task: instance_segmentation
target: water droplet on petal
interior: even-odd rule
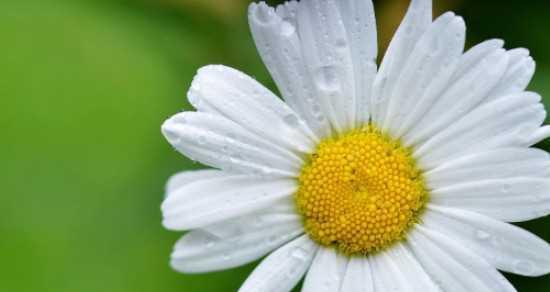
[[[339,82],[337,73],[338,71],[336,66],[320,66],[316,71],[314,75],[315,82],[319,89],[327,91],[334,91],[338,90],[339,86]]]
[[[346,48],[347,46],[347,42],[345,38],[340,38],[336,40],[335,44],[337,48]]]
[[[289,114],[285,116],[284,115],[283,119],[285,123],[291,127],[296,127],[299,123],[298,119],[295,114]]]
[[[198,136],[197,140],[199,144],[204,145],[206,142],[206,137],[201,135],[202,136]]]
[[[300,247],[296,247],[290,251],[290,256],[297,259],[304,261],[307,257],[308,252],[304,249]]]
[[[295,27],[290,23],[286,21],[283,21],[281,24],[281,26],[280,31],[283,36],[290,36],[295,33]]]
[[[482,230],[477,230],[475,233],[476,237],[481,240],[486,240],[490,238],[491,236],[490,234]]]
[[[509,193],[511,191],[512,187],[513,186],[509,183],[504,183],[501,188],[501,191],[504,193]]]

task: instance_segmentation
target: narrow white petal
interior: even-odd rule
[[[508,63],[509,57],[503,49],[498,49],[467,70],[461,75],[457,75],[450,80],[447,90],[436,99],[422,118],[403,138],[406,145],[416,145],[424,141],[438,132],[444,129],[477,107],[479,103],[486,99],[489,93],[496,85],[502,77],[507,67]],[[464,56],[462,62],[466,62]]]
[[[285,100],[307,123],[317,136],[323,137],[329,134],[330,127],[322,112],[318,99],[314,98],[312,79],[310,78],[302,52],[300,40],[297,32],[296,13],[298,2],[289,2],[277,8],[277,12],[263,2],[258,4],[252,3],[249,8],[249,24],[258,50],[264,62]]]
[[[520,48],[514,49],[507,52],[510,57],[510,61],[507,69],[503,77],[496,86],[489,94],[488,100],[492,100],[515,93],[521,92],[526,89],[534,74],[536,65],[532,57],[529,56],[529,52],[527,49]]]
[[[423,217],[423,223],[425,227],[439,232],[461,242],[463,246],[467,246],[492,265],[501,270],[527,276],[539,276],[550,273],[550,245],[543,240],[531,233],[520,228],[476,213],[458,209],[437,207],[432,205]]]
[[[435,205],[464,209],[480,213],[496,219],[508,222],[518,222],[525,221],[545,216],[550,214],[550,179],[546,178],[509,178],[507,179],[497,179],[477,181],[436,189],[431,192],[431,202]]]
[[[298,283],[309,267],[318,248],[316,244],[310,240],[307,234],[287,244],[274,252],[264,259],[248,278],[239,290],[239,292],[257,292],[261,291],[282,292],[286,292],[291,291],[294,286]]]
[[[528,147],[536,144],[550,137],[550,126],[542,126],[536,130],[529,136],[527,137],[523,146],[527,146]]]
[[[207,165],[225,170],[267,175],[290,176],[295,176],[303,164],[302,159],[295,153],[277,144],[268,142],[228,119],[218,115],[200,112],[184,112],[175,115],[163,124],[162,131],[169,142],[179,151],[188,157]]]
[[[449,48],[447,59],[435,64],[442,66],[440,71],[430,76],[431,83],[424,89],[422,95],[415,94],[418,98],[410,98],[409,104],[404,104],[403,108],[405,112],[399,120],[397,131],[393,135],[396,137],[401,137],[417,124],[432,107],[435,102],[442,96],[458,77],[463,75],[468,70],[483,59],[489,54],[502,47],[503,42],[499,40],[490,40],[475,46],[463,55],[458,58],[455,57],[457,47]]]
[[[166,196],[168,196],[181,187],[198,180],[224,176],[229,175],[222,171],[215,169],[204,169],[202,170],[196,170],[184,171],[177,173],[169,178],[169,179],[165,186]]]
[[[469,182],[491,179],[505,179],[517,177],[524,177],[539,178],[550,177],[550,157],[547,152],[533,148],[502,148],[481,152],[459,157],[445,162],[434,169],[424,173],[424,176],[430,189],[436,189]]]
[[[342,255],[338,254],[333,248],[320,247],[307,274],[301,292],[339,292],[346,270],[348,259]]]
[[[275,202],[268,207],[259,211],[232,219],[225,220],[221,222],[203,227],[201,229],[215,236],[222,238],[233,236],[233,234],[240,233],[244,229],[240,226],[245,226],[251,223],[261,224],[265,221],[276,220],[292,220],[296,218],[297,214],[296,206],[292,197],[286,197]]]
[[[375,291],[389,291],[402,292],[415,291],[438,292],[438,288],[428,275],[412,253],[402,244],[397,244],[386,251],[374,256],[372,260],[373,272],[373,276],[375,283]]]
[[[543,106],[540,102],[540,95],[526,92],[503,98],[487,103],[475,109],[462,118],[443,130],[416,149],[414,154],[424,169],[431,169],[452,158],[471,153],[503,147],[511,147],[524,146],[529,137],[537,130],[545,119],[546,113]]]
[[[193,106],[200,111],[218,114],[231,120],[253,133],[264,138],[274,144],[283,145],[297,152],[307,152],[313,148],[315,143],[307,125],[297,114],[275,95],[252,78],[245,74],[234,69],[219,65],[211,65],[200,68],[194,79],[188,94],[188,99]]]
[[[421,264],[437,285],[445,292],[464,292],[468,291],[485,292],[516,292],[512,285],[493,267],[476,254],[468,250],[458,243],[438,233],[423,227],[418,226],[408,234],[408,244]]]
[[[297,186],[295,181],[291,179],[261,179],[257,177],[242,175],[226,176],[200,180],[180,188],[166,198],[162,205],[163,219],[163,224],[167,229],[182,230],[203,227],[208,225],[244,215],[269,206],[276,202],[293,194]]]
[[[374,286],[372,273],[368,258],[358,257],[351,257],[348,262],[345,274],[340,291],[341,292],[374,292]]]
[[[259,213],[219,223],[215,226],[194,230],[184,235],[177,243],[171,259],[171,264],[176,270],[186,273],[198,273],[228,269],[246,264],[256,260],[303,233],[301,218],[295,214],[287,214],[275,212],[271,210],[265,210]]]
[[[402,22],[392,40],[388,48],[374,82],[372,99],[371,104],[371,113],[373,121],[377,124],[381,124],[385,117],[387,104],[394,90],[400,75],[407,60],[416,44],[422,35],[428,28],[432,21],[432,0],[413,0]]]
[[[313,77],[314,87],[314,93],[319,100],[325,116],[329,119],[332,127],[339,132],[351,128],[355,119],[356,101],[355,94],[354,69],[350,45],[342,19],[335,0],[318,1],[314,0],[304,0],[299,2],[297,18],[298,27],[302,48],[302,54],[305,58],[309,73]]]
[[[460,76],[464,76],[467,72],[472,70],[481,61],[502,48],[504,44],[504,41],[499,39],[491,39],[478,44],[471,48],[465,53],[461,59],[460,65],[455,72],[455,78]]]
[[[374,8],[371,0],[340,0],[337,1],[350,45],[354,69],[356,106],[356,120],[355,125],[361,125],[367,123],[369,120],[372,85],[377,72],[377,67],[376,60],[378,53],[377,32]]]
[[[381,128],[395,137],[399,136],[423,115],[415,109],[424,107],[418,103],[434,102],[426,99],[425,93],[434,85],[434,76],[443,75],[448,71],[452,71],[452,65],[457,62],[463,52],[465,40],[465,24],[462,18],[456,16],[452,13],[446,13],[434,21],[416,44],[403,68],[392,95],[389,99],[386,109],[385,119],[381,123]]]

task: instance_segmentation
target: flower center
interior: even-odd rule
[[[428,194],[421,173],[417,167],[409,149],[404,147],[398,142],[381,133],[375,126],[371,125],[349,132],[337,138],[329,138],[321,142],[307,164],[303,168],[299,177],[299,188],[295,196],[297,207],[303,218],[306,231],[312,239],[324,246],[333,246],[347,255],[368,255],[383,249],[398,241],[402,240],[411,226],[418,221],[419,217],[428,198]]]

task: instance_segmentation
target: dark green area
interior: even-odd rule
[[[168,256],[178,235],[164,230],[160,224],[160,210],[165,180],[179,170],[199,167],[172,150],[162,137],[159,128],[164,119],[182,109],[188,109],[185,94],[195,72],[201,65],[223,63],[249,73],[272,89],[273,84],[260,61],[248,32],[245,11],[230,22],[221,21],[206,11],[185,11],[137,1],[6,0],[0,2],[0,129],[0,180],[2,187],[0,198],[0,291],[32,292],[37,291],[69,292],[179,291],[183,292],[236,291],[254,265],[223,272],[200,275],[183,275],[173,272],[168,266]],[[501,2],[465,1],[461,9],[470,28],[470,40],[475,41],[494,36],[509,40],[511,45],[530,47],[540,66],[531,89],[550,96],[549,40],[545,31],[549,24],[546,2],[511,1],[511,9]],[[532,278],[510,277],[519,291],[544,292],[550,287],[550,277]],[[550,221],[542,219],[522,225],[550,241]]]

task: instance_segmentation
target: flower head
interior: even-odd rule
[[[550,155],[531,146],[550,136],[550,127],[542,125],[546,115],[538,94],[525,91],[536,66],[526,49],[504,50],[502,40],[485,41],[464,53],[465,27],[463,19],[449,12],[432,21],[431,0],[413,0],[378,69],[377,38],[373,6],[370,0],[301,0],[272,8],[263,3],[249,5],[250,28],[261,56],[282,94],[283,101],[244,73],[222,66],[208,66],[200,69],[187,96],[197,111],[178,113],[161,127],[168,141],[181,153],[214,169],[181,172],[170,179],[162,208],[165,228],[188,231],[175,246],[171,264],[178,271],[192,273],[213,271],[240,266],[266,256],[239,291],[290,291],[305,274],[303,290],[307,292],[404,291],[501,292],[516,291],[497,270],[534,277],[550,272],[550,245],[534,235],[508,223],[540,218],[550,213]]]

